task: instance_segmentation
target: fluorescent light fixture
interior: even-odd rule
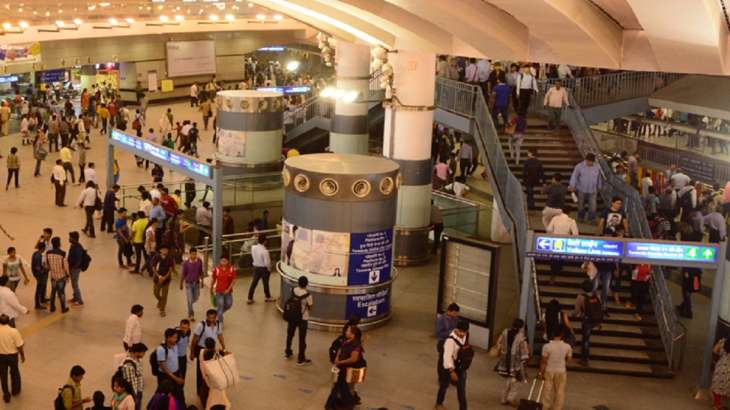
[[[59,20],[55,22],[55,25],[60,28],[63,28],[65,24],[62,20]]]
[[[280,14],[275,14],[273,17],[274,20],[279,21],[283,20],[283,16]]]
[[[8,30],[12,28],[12,25],[8,22],[6,22],[2,24],[2,26],[4,30]]]
[[[226,21],[231,21],[235,20],[235,16],[232,14],[226,14],[224,17]]]
[[[29,27],[29,23],[25,21],[20,21],[19,23],[19,27],[24,28],[22,29],[27,29]]]
[[[266,15],[258,13],[260,14],[255,15],[256,19],[261,21],[266,19]]]
[[[249,8],[253,8],[254,6],[254,4],[250,2],[249,1],[248,6]]]
[[[134,18],[126,18],[125,21],[126,23],[131,25],[132,24],[136,21],[135,20]]]
[[[118,24],[118,20],[115,18],[109,18],[108,21],[109,24],[113,26]]]
[[[108,2],[101,2],[97,4],[101,7],[108,7],[112,4]]]
[[[96,5],[94,4],[91,5],[87,7],[89,11],[92,11],[96,9]]]
[[[300,66],[300,62],[295,60],[291,61],[290,61],[286,64],[286,68],[287,70],[292,72],[298,70],[298,69]]]
[[[175,18],[176,21],[181,22],[185,20],[184,16],[180,15],[176,15]]]
[[[286,13],[290,15],[303,15],[313,18],[342,30],[370,44],[375,45],[387,46],[384,42],[365,32],[335,18],[301,5],[285,0],[268,0],[268,2],[291,10],[294,13]]]
[[[73,20],[74,24],[78,26],[82,24],[83,22],[80,18],[76,18]]]
[[[165,22],[169,21],[169,18],[165,15],[160,15],[159,18],[160,21]]]
[[[342,101],[346,103],[350,103],[354,102],[357,98],[359,94],[357,91],[347,91],[349,92],[345,92],[341,98]]]
[[[209,20],[214,21],[218,21],[219,19],[218,15],[214,14],[210,14],[209,16]]]

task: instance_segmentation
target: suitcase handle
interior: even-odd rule
[[[538,378],[534,378],[531,388],[528,395],[528,400],[532,400],[532,397]],[[544,387],[544,380],[541,380],[541,382],[540,386],[538,390],[537,396],[535,401],[538,402],[540,401],[542,392]]]

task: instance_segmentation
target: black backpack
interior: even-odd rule
[[[597,295],[591,294],[585,294],[584,297],[584,317],[593,323],[597,324],[602,322],[603,318],[603,312],[602,305],[601,301]]]
[[[679,197],[677,201],[678,203],[678,207],[683,210],[688,211],[694,210],[695,207],[692,206],[692,190],[687,190],[680,196]]]
[[[333,341],[329,349],[329,353],[330,363],[334,363],[337,357],[337,355],[345,339],[345,338],[342,334],[335,339]]]
[[[300,296],[295,295],[293,288],[291,294],[291,295],[284,305],[283,310],[283,317],[285,321],[296,324],[302,321],[303,313],[302,304],[302,300],[309,296],[308,292]]]
[[[90,265],[92,259],[88,253],[87,250],[82,248],[82,253],[80,267],[83,272],[87,271]]]
[[[157,376],[160,374],[159,363],[157,356],[157,349],[155,349],[150,355],[149,359],[150,363],[151,372],[153,376]],[[167,359],[168,351],[167,347],[164,343],[159,345],[164,348],[165,354],[165,359]]]
[[[448,337],[453,340],[459,347],[456,359],[454,363],[457,370],[464,371],[468,370],[473,360],[475,353],[473,347],[467,342],[463,344],[459,342],[459,340],[452,336]]]
[[[66,410],[64,403],[63,396],[63,391],[68,388],[72,388],[74,387],[68,384],[64,385],[58,389],[58,394],[55,400],[54,401],[54,410]]]

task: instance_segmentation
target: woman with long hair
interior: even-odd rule
[[[499,361],[495,369],[499,375],[506,378],[506,386],[501,397],[501,403],[516,406],[517,387],[519,383],[525,380],[525,365],[529,357],[529,348],[524,328],[524,320],[517,318],[513,322],[511,327],[504,330],[501,334],[497,342],[499,354]]]

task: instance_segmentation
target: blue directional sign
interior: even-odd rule
[[[588,238],[574,237],[544,236],[540,235],[535,238],[534,256],[557,257],[588,257],[600,259],[601,258],[618,258],[622,257],[623,251],[623,243],[619,240],[608,240]]]
[[[667,260],[681,262],[688,262],[713,264],[717,263],[717,248],[712,246],[704,246],[700,244],[694,245],[667,243],[645,242],[639,242],[631,241],[626,244],[625,258],[631,258],[649,260]]]

